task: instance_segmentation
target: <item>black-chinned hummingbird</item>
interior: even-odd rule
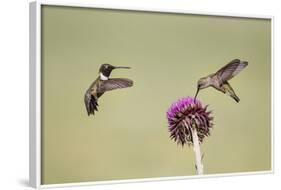
[[[237,96],[231,86],[228,82],[231,79],[236,75],[248,65],[248,61],[241,61],[238,59],[234,59],[215,73],[209,75],[205,77],[199,79],[197,85],[197,90],[194,100],[197,96],[200,90],[208,87],[211,86],[220,91],[228,95],[233,98],[236,102],[240,101],[239,97]]]
[[[133,81],[129,79],[123,78],[109,78],[110,74],[111,74],[112,70],[117,69],[122,69],[120,68],[126,69],[130,69],[130,67],[126,67],[118,66],[120,67],[113,66],[109,64],[102,64],[100,67],[99,71],[99,75],[97,79],[92,83],[88,89],[85,94],[84,99],[85,104],[88,115],[94,114],[95,111],[98,111],[97,106],[98,108],[98,98],[100,98],[105,92],[117,89],[130,87],[133,86]]]

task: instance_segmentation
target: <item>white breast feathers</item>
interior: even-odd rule
[[[108,80],[108,77],[104,76],[101,72],[100,75],[100,79],[103,80]]]

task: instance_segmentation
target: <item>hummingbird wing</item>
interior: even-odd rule
[[[215,73],[222,81],[227,81],[234,77],[236,75],[248,65],[248,62],[244,61],[240,61],[239,59],[235,59],[223,67]]]
[[[101,83],[98,89],[99,94],[100,93],[113,90],[117,89],[130,87],[133,86],[133,81],[129,79],[123,78],[112,78],[107,80],[106,80]]]
[[[129,79],[121,78],[112,78],[114,79],[102,80],[104,81],[99,80],[94,82],[90,87],[85,94],[84,99],[85,105],[88,115],[89,115],[93,114],[94,116],[95,111],[98,111],[97,106],[98,108],[98,99],[104,92],[120,88],[125,88],[130,87],[133,85],[133,81]]]

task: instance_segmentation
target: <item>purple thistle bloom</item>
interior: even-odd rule
[[[188,145],[193,144],[191,129],[195,127],[197,132],[200,143],[202,143],[204,137],[210,135],[210,129],[213,125],[212,121],[214,117],[210,117],[211,111],[207,111],[207,106],[204,107],[199,100],[195,100],[191,97],[184,97],[173,103],[167,111],[168,127],[170,133],[170,137],[176,142],[181,145],[188,144]]]

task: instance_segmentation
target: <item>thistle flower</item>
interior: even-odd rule
[[[207,113],[207,106],[203,107],[200,101],[196,100],[191,97],[185,97],[180,99],[171,105],[167,112],[167,116],[169,127],[170,137],[179,144],[183,146],[186,144],[190,145],[192,144],[194,149],[196,162],[195,166],[196,170],[199,175],[203,174],[203,169],[202,158],[200,148],[200,143],[202,143],[204,138],[205,137],[210,135],[210,129],[213,125],[212,120],[214,119],[210,116],[211,112],[209,110]]]
[[[179,144],[183,146],[186,144],[190,145],[193,144],[192,131],[190,131],[194,128],[196,129],[200,143],[202,143],[204,138],[205,137],[210,135],[210,129],[213,125],[212,120],[214,118],[210,117],[211,111],[207,111],[207,106],[204,107],[200,101],[196,100],[191,97],[184,97],[173,103],[167,111],[168,127],[170,134],[171,139],[172,139]]]

